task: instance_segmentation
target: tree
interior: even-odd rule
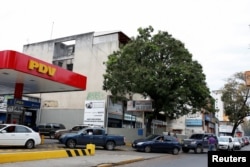
[[[115,97],[127,98],[128,93],[136,93],[140,94],[144,97],[150,97],[153,101],[154,112],[148,115],[147,132],[151,133],[151,121],[156,117],[165,120],[166,116],[170,119],[177,118],[191,112],[194,113],[201,110],[203,108],[214,108],[208,105],[213,103],[210,93],[205,81],[205,76],[203,73],[202,66],[196,61],[192,61],[192,56],[181,41],[174,39],[168,32],[160,31],[153,35],[154,28],[150,26],[146,28],[138,28],[139,35],[136,38],[132,37],[131,41],[120,49],[109,56],[106,65],[106,72],[104,75],[103,89],[110,92]],[[164,116],[159,114],[160,111],[164,111],[165,115]]]
[[[246,86],[245,81],[244,73],[240,72],[239,73],[235,73],[232,77],[227,80],[227,82],[222,90],[222,99],[224,106],[225,115],[229,117],[229,121],[233,123],[233,129],[231,135],[232,136],[234,136],[236,130],[239,125],[244,122],[244,118],[246,118],[250,113],[249,102],[248,97],[249,99],[249,88]]]

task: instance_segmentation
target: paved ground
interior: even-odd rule
[[[164,156],[173,156],[172,154],[160,153],[147,153],[137,152],[133,150],[130,146],[124,146],[120,147],[117,147],[117,149],[113,151],[109,151],[105,150],[102,148],[96,148],[95,153],[94,155],[84,156],[71,157],[65,158],[58,158],[54,159],[46,158],[43,160],[38,160],[22,162],[4,163],[1,164],[1,167],[36,167],[38,166],[55,167],[67,166],[72,167],[77,166],[77,167],[81,166],[88,167],[99,167],[114,166],[120,164],[124,164],[131,163],[137,161],[141,161],[147,159],[159,157]],[[34,150],[33,151],[40,151],[55,150],[59,150],[64,149],[63,146],[56,147],[53,145],[48,144],[46,145],[39,146],[39,148]],[[0,152],[0,154],[6,154],[10,153],[12,149],[11,149],[4,150],[9,152]],[[14,151],[18,154],[25,149],[19,149]],[[32,151],[33,150],[27,150],[25,151],[32,152]]]

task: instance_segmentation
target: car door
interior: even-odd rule
[[[28,139],[30,138],[32,133],[31,132],[30,130],[25,127],[21,126],[18,126],[18,124],[15,128],[15,145],[17,145],[24,146],[27,140]]]
[[[209,146],[208,141],[209,135],[207,134],[206,133],[203,137],[202,142],[203,148],[208,148]]]
[[[15,136],[14,132],[15,128],[14,126],[9,126],[3,129],[2,130],[0,134],[0,145],[6,146],[11,145],[13,145],[14,142],[13,141],[15,137]]]
[[[229,137],[229,144],[231,151],[233,148],[233,144],[234,146],[233,139],[232,137],[231,137]]]
[[[77,141],[78,144],[81,145],[86,145],[92,143],[93,137],[93,129],[87,129],[78,134]]]
[[[98,146],[100,146],[104,145],[105,141],[105,138],[103,134],[103,130],[99,129],[94,129],[93,136],[93,142],[91,142]]]
[[[163,150],[161,151],[165,151],[164,152],[172,150],[174,146],[173,141],[174,143],[174,138],[171,136],[165,136],[164,139],[163,145],[161,146]]]
[[[165,144],[164,137],[162,136],[157,137],[156,139],[152,140],[151,145],[152,150],[159,152],[157,151],[163,151],[164,149],[164,142]]]

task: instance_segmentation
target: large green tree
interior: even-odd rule
[[[205,81],[205,76],[203,73],[202,66],[196,61],[192,60],[192,56],[182,42],[172,37],[168,32],[160,31],[154,35],[154,28],[150,26],[146,28],[138,28],[139,35],[131,38],[131,41],[120,49],[109,56],[106,65],[106,72],[104,75],[103,89],[111,92],[114,97],[124,97],[126,98],[129,93],[138,93],[145,97],[150,97],[153,101],[154,112],[150,115],[148,115],[147,132],[150,133],[151,129],[151,122],[156,116],[165,120],[167,118],[172,119],[177,118],[191,112],[194,113],[212,104],[210,93]],[[159,114],[160,110],[164,112],[164,117]]]
[[[228,116],[229,120],[229,121],[233,123],[233,129],[231,135],[234,136],[236,130],[239,125],[244,122],[244,118],[245,118],[250,115],[250,104],[248,98],[249,100],[249,88],[246,86],[244,73],[240,72],[239,73],[235,73],[231,78],[228,78],[227,82],[222,90],[222,99],[224,106],[224,111],[226,116]]]

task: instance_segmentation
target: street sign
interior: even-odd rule
[[[129,101],[127,101],[127,111],[144,111],[151,112],[153,111],[152,106],[152,101],[150,100],[139,100],[135,101],[131,100]]]

